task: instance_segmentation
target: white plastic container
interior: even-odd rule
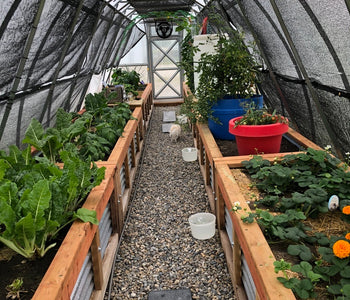
[[[197,158],[197,148],[191,147],[187,147],[189,148],[183,148],[182,151],[182,156],[184,161],[195,161]]]
[[[216,218],[214,214],[208,213],[197,213],[195,214],[190,216],[188,220],[189,220],[191,231],[193,237],[200,240],[204,240],[209,239],[215,235],[215,228]]]

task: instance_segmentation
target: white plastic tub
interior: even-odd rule
[[[214,214],[208,213],[197,213],[191,216],[190,215],[189,220],[192,236],[197,239],[201,240],[205,240],[210,238],[214,236],[215,234],[215,226],[216,218]]]
[[[182,156],[184,161],[195,161],[197,158],[197,148],[191,147],[187,147],[189,148],[183,148],[182,151]]]

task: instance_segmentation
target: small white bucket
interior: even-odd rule
[[[208,213],[197,213],[195,214],[190,216],[188,220],[189,220],[192,236],[197,239],[202,240],[208,239],[214,236],[215,234],[215,226],[216,218],[214,214]]]
[[[184,161],[195,161],[197,158],[197,148],[191,147],[187,147],[189,148],[183,148],[182,151],[182,156]]]

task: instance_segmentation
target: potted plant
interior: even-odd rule
[[[138,94],[137,90],[138,90],[140,83],[140,74],[138,73],[134,70],[130,71],[123,70],[120,68],[116,68],[118,69],[115,69],[112,75],[112,85],[122,85],[124,88],[125,92],[128,97],[135,96],[139,95]]]
[[[192,109],[197,116],[198,121],[208,121],[208,126],[215,138],[224,139],[235,139],[228,131],[228,122],[231,118],[242,115],[243,111],[241,104],[245,102],[249,103],[253,101],[257,106],[261,107],[263,102],[262,95],[256,95],[257,72],[260,67],[255,57],[250,52],[248,48],[254,49],[244,44],[243,35],[237,31],[232,31],[229,36],[225,34],[220,34],[215,48],[216,52],[213,54],[203,53],[195,71],[200,73],[198,86],[195,92],[198,101],[194,103]]]
[[[264,109],[258,109],[252,102],[247,109],[245,115],[233,118],[229,122],[229,130],[230,134],[235,135],[239,155],[245,155],[263,153],[278,153],[280,150],[282,135],[287,132],[289,128],[288,123],[288,119],[276,113],[276,110],[271,114],[267,113]]]

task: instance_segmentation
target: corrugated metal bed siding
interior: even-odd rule
[[[75,300],[84,300],[89,299],[94,289],[94,277],[92,265],[91,253],[90,250],[85,259],[84,263],[80,272],[78,278],[71,295],[70,299]],[[100,241],[101,253],[102,259],[108,245],[109,239],[112,233],[112,225],[111,216],[110,205],[109,202],[105,209],[99,224]]]
[[[242,280],[248,300],[255,300],[256,298],[256,288],[253,280],[246,260],[243,253],[242,254]],[[229,211],[227,207],[225,205],[225,225],[227,234],[231,243],[232,247],[234,247],[233,236],[233,226]]]

